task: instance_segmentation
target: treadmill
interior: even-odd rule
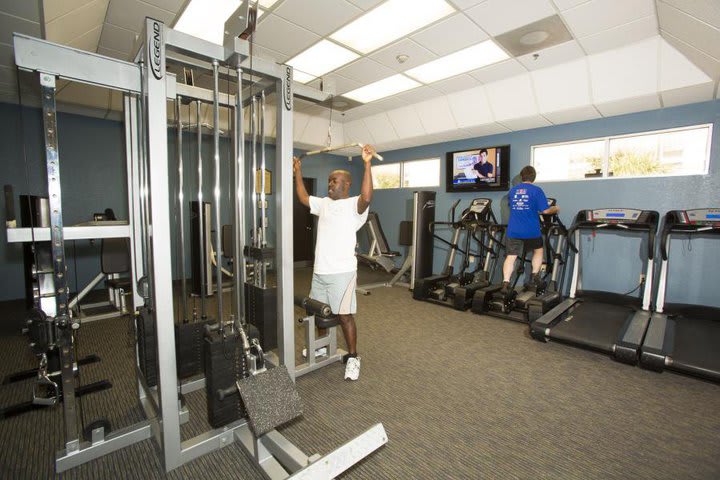
[[[531,324],[530,333],[533,338],[542,341],[555,340],[573,345],[611,354],[616,360],[633,365],[637,364],[641,344],[649,323],[653,272],[653,255],[659,215],[656,211],[621,208],[600,209],[579,211],[568,233],[570,238],[574,235],[576,248],[569,297]],[[597,233],[611,230],[647,233],[648,240],[645,276],[639,287],[643,286],[640,297],[601,291],[583,291],[581,276],[580,234],[583,229]]]
[[[641,348],[640,365],[653,370],[660,371],[668,369],[714,381],[720,381],[720,308],[700,305],[676,304],[665,303],[671,235],[676,234],[692,236],[708,236],[720,234],[720,208],[704,208],[706,209],[678,210],[668,212],[664,219],[661,240],[661,255],[662,259],[655,310],[651,318],[647,334]],[[708,266],[718,264],[712,261]]]

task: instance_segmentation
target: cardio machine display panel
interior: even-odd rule
[[[603,209],[587,210],[586,221],[596,223],[643,223],[646,218],[645,211],[636,209],[616,208],[609,209]]]
[[[481,214],[487,210],[491,204],[491,200],[487,198],[475,198],[471,203],[470,212],[478,214]]]
[[[680,211],[678,217],[681,223],[703,225],[720,225],[720,208],[705,208],[701,209],[697,209]]]

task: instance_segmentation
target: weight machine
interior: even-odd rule
[[[237,441],[242,444],[268,478],[334,478],[388,441],[382,424],[378,424],[324,457],[305,455],[274,428],[299,415],[301,408],[294,386],[294,342],[292,216],[285,211],[292,206],[292,116],[294,95],[324,101],[315,90],[292,84],[292,67],[250,57],[246,36],[253,32],[257,3],[245,0],[226,23],[223,47],[171,29],[155,19],[147,18],[134,64],[113,59],[17,34],[13,35],[17,67],[38,74],[41,87],[50,217],[49,228],[8,229],[8,241],[49,240],[52,251],[52,297],[34,323],[39,336],[47,336],[59,350],[66,441],[55,462],[59,473],[140,441],[153,438],[161,453],[166,472]],[[216,322],[205,329],[205,378],[183,383],[178,382],[175,341],[175,322],[171,264],[167,258],[167,246],[171,244],[169,166],[167,142],[168,101],[179,103],[186,99],[213,104],[215,185],[213,201],[215,224],[220,226],[219,105],[233,111],[233,189],[234,235],[233,256],[236,262],[231,320],[227,322],[221,293],[217,295]],[[82,238],[129,238],[131,243],[131,287],[137,328],[138,398],[147,419],[110,433],[101,424],[92,430],[90,440],[81,440],[78,429],[74,370],[73,333],[79,326],[69,307],[64,241]],[[128,225],[73,227],[63,226],[55,97],[56,77],[124,92],[129,216]],[[246,162],[244,151],[243,108],[250,101],[243,92],[243,75],[252,64],[251,76],[262,78],[262,98],[273,91],[277,97],[276,246],[267,248],[264,178],[260,193],[261,229],[253,232],[253,246],[245,246]],[[254,261],[253,278],[266,280],[266,260],[272,259],[276,268],[277,297],[272,306],[277,316],[277,356],[263,355],[246,329],[244,258]],[[179,400],[179,395],[204,388],[207,392],[211,430],[185,441],[180,436],[180,426],[191,414]],[[168,61],[212,72],[214,84],[212,92],[182,84],[165,68]],[[219,359],[217,344],[234,347],[238,365],[227,374],[211,368]],[[267,391],[286,391],[287,403],[275,405],[273,415],[262,416]],[[219,94],[219,63],[228,65],[227,76],[238,84],[235,94]],[[217,285],[223,285],[220,261],[215,270]],[[182,317],[187,317],[186,293],[183,282]],[[220,228],[215,229],[215,244],[221,249]],[[258,205],[253,197],[253,214]]]

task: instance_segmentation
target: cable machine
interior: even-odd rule
[[[14,229],[7,240],[20,242],[42,237],[52,243],[54,304],[46,310],[43,325],[60,350],[66,441],[55,462],[58,473],[152,437],[161,452],[166,472],[237,441],[246,449],[268,478],[333,478],[386,443],[388,436],[380,423],[323,457],[305,455],[275,429],[303,411],[294,384],[294,337],[292,215],[285,210],[292,207],[292,118],[294,94],[321,101],[325,98],[305,86],[294,91],[292,67],[250,57],[246,37],[253,32],[257,3],[245,0],[226,23],[223,47],[171,29],[148,17],[134,63],[120,61],[18,34],[13,35],[17,67],[38,73],[41,85],[50,216],[49,228]],[[221,185],[219,143],[219,112],[221,103],[233,111],[233,187],[232,204],[234,230],[233,255],[236,260],[232,308],[225,306],[220,290],[216,296],[215,320],[204,328],[205,376],[186,383],[179,382],[175,340],[175,321],[172,266],[167,254],[171,242],[169,166],[167,138],[168,103],[179,99],[213,103],[214,222],[220,226]],[[66,239],[121,237],[131,240],[132,295],[136,321],[138,376],[138,399],[147,419],[111,433],[99,425],[88,442],[79,437],[75,404],[73,333],[78,326],[69,310],[64,248]],[[128,226],[69,228],[63,225],[55,111],[55,79],[59,77],[124,92],[129,216]],[[252,64],[251,75],[264,79],[259,111],[265,109],[265,95],[273,91],[277,97],[277,121],[275,217],[276,245],[270,250],[266,236],[265,157],[261,155],[260,227],[253,223],[252,246],[246,246],[245,213],[247,198],[244,149],[243,106],[258,101],[244,96],[243,75]],[[265,355],[248,333],[244,289],[244,259],[253,263],[253,281],[267,282],[266,260],[271,258],[276,269],[276,298],[271,307],[277,317],[277,355]],[[213,429],[187,440],[181,440],[180,427],[191,415],[178,396],[204,388],[207,393],[209,421]],[[212,92],[179,83],[165,68],[168,61],[213,72]],[[238,84],[236,94],[219,95],[220,64],[228,65],[228,75]],[[222,267],[218,261],[215,269],[216,285],[222,285]],[[221,255],[221,231],[217,227],[214,241]],[[184,287],[181,320],[188,316]],[[229,349],[234,363],[229,367],[223,358]],[[253,214],[257,214],[256,192],[252,188]]]

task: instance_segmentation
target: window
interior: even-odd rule
[[[440,158],[417,160],[387,164],[375,164],[372,169],[373,175],[373,187],[377,189],[400,188],[433,187],[439,186],[440,176]]]
[[[712,128],[710,124],[676,129],[558,144],[534,146],[532,150],[532,161],[537,171],[537,181],[574,180],[597,178],[650,177],[680,175],[704,174],[708,172]]]

